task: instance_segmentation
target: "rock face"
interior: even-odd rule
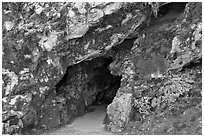
[[[107,115],[109,119],[108,127],[109,126],[110,126],[112,131],[115,132],[121,132],[127,125],[130,120],[133,113],[132,107],[133,95],[131,93],[127,93],[127,94],[122,95],[119,97],[118,98],[114,98],[113,102],[107,107]]]
[[[2,7],[2,78],[3,82],[2,87],[2,112],[3,134],[32,134],[36,133],[36,129],[51,129],[70,122],[75,116],[85,114],[86,108],[95,103],[111,103],[108,108],[107,113],[108,118],[111,122],[106,125],[111,132],[120,132],[126,130],[130,125],[132,119],[136,121],[136,125],[141,128],[136,132],[134,129],[134,134],[156,134],[160,131],[165,134],[189,134],[190,128],[194,131],[190,133],[201,133],[201,101],[202,81],[201,77],[202,73],[202,49],[202,3],[128,3],[124,2],[114,3],[107,3],[103,2],[99,3],[75,3],[71,2],[63,3],[9,3],[3,2]],[[165,119],[173,119],[171,125],[166,125],[169,121]],[[196,118],[191,115],[191,112],[195,112]],[[183,118],[178,123],[174,123],[180,118],[179,117]],[[117,107],[121,102],[124,107]],[[127,104],[123,104],[124,100],[128,100]],[[176,124],[179,128],[171,126]],[[160,122],[166,126],[159,125]],[[180,106],[178,102],[183,102]],[[192,105],[187,105],[189,101]],[[118,114],[122,112],[122,117]]]
[[[196,121],[201,118],[201,111],[195,112],[200,116],[191,123],[196,125],[195,129],[192,133],[186,132],[192,128],[188,127],[177,129],[172,125],[176,124],[179,127],[184,126],[188,122],[184,120],[186,123],[179,122],[175,123],[179,117],[183,117],[182,111],[173,115],[173,111],[179,107],[183,109],[187,108],[192,109],[201,107],[199,103],[201,96],[202,88],[196,85],[201,82],[198,82],[196,76],[201,77],[201,68],[202,63],[200,59],[202,58],[201,45],[201,10],[200,3],[183,3],[183,6],[179,3],[178,7],[182,8],[178,10],[171,9],[172,5],[168,6],[168,13],[158,12],[158,18],[154,18],[149,22],[149,26],[141,26],[141,30],[137,30],[140,32],[140,37],[135,40],[131,49],[128,53],[116,55],[116,58],[114,62],[110,64],[111,71],[113,74],[122,75],[121,84],[120,88],[117,93],[116,98],[126,93],[131,92],[134,94],[133,105],[135,114],[133,118],[137,119],[135,125],[131,127],[133,130],[127,129],[129,134],[183,134],[186,130],[185,134],[201,134],[201,125]],[[193,98],[198,98],[199,102],[194,102],[191,107],[184,103],[180,106],[176,103],[186,101]],[[116,124],[110,125],[109,123],[109,128],[111,131],[115,131]],[[160,123],[157,120],[163,121],[165,127],[163,130],[158,124]],[[171,118],[175,120],[171,122],[171,125],[164,121]],[[197,92],[195,96],[190,93],[191,92]],[[166,11],[161,8],[167,8],[162,6],[159,10]],[[191,17],[194,12],[196,16]],[[189,120],[193,117],[189,116]],[[170,113],[168,109],[172,111]],[[157,126],[159,127],[154,127],[153,125]],[[161,130],[161,132],[157,131]]]

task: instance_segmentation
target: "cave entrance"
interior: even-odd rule
[[[176,15],[174,16],[178,15],[177,16],[184,11],[185,7],[187,3],[188,2],[170,2],[172,3],[167,3],[163,5],[160,7],[159,6],[158,15],[159,17],[163,17],[169,14]]]
[[[116,76],[112,75],[109,69],[109,64],[113,61],[112,58],[106,58],[101,57],[91,60],[91,69],[89,69],[88,78],[87,78],[88,80],[86,84],[86,88],[88,88],[84,91],[88,91],[89,94],[90,92],[90,96],[88,96],[91,100],[88,99],[87,107],[88,111],[92,110],[92,108],[109,105],[113,100],[116,95],[118,89],[119,89],[121,81],[122,76]]]
[[[120,86],[122,76],[116,76],[112,75],[109,69],[109,64],[114,60],[110,57],[98,57],[91,60],[84,61],[72,66],[67,67],[67,70],[63,78],[59,82],[56,86],[56,93],[58,97],[62,97],[66,100],[66,104],[67,113],[69,113],[69,115],[76,116],[80,116],[88,112],[95,110],[97,107],[106,106],[112,102]]]

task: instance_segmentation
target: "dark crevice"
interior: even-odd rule
[[[188,69],[192,69],[200,66],[202,67],[202,58],[195,61],[192,61],[183,66],[182,70],[180,71],[184,71]]]
[[[130,51],[133,46],[134,42],[135,41],[137,37],[133,37],[135,38],[125,39],[124,40],[124,41],[118,45],[111,48],[117,53],[120,52],[124,52],[123,53],[127,51]]]
[[[67,81],[71,80],[69,79],[71,78],[67,75],[69,75],[69,70],[74,66],[68,66],[64,76],[62,78],[56,85],[56,87],[55,85],[56,89],[57,95],[61,94],[60,90],[59,90],[66,82]]]
[[[159,25],[167,23],[171,23],[172,22],[180,16],[184,11],[185,7],[187,3],[185,2],[171,2],[173,3],[169,3],[164,5],[159,8],[158,12],[156,17],[152,15],[151,22],[150,20],[149,26]]]
[[[164,5],[160,7],[158,13],[158,17],[164,17],[164,16],[169,14],[176,15],[180,14],[184,10],[187,3],[185,2],[171,2],[173,3],[169,3]]]

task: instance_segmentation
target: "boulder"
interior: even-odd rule
[[[133,99],[133,95],[130,93],[126,93],[117,98],[114,98],[113,102],[109,105],[108,104],[107,111],[107,115],[109,117],[105,119],[109,119],[104,122],[110,121],[108,123],[108,129],[115,133],[123,131],[124,128],[126,127],[130,120],[133,113],[132,104]]]

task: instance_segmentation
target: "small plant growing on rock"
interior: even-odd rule
[[[147,92],[145,95],[134,99],[133,107],[137,108],[138,111],[142,114],[147,116],[148,115],[151,113],[153,108],[162,109],[166,108],[167,106],[170,107],[172,103],[176,101],[179,97],[183,96],[183,95],[191,90],[193,86],[194,80],[195,77],[189,73],[181,73],[177,74],[169,74],[168,78],[165,79],[161,84],[157,85],[153,85],[154,88],[151,89],[151,86],[149,89],[145,88],[144,89],[144,90],[139,92],[143,93],[141,92]],[[154,93],[154,94],[152,93],[153,91]]]
[[[183,74],[173,75],[169,76],[169,77],[158,90],[159,95],[158,93],[157,97],[153,98],[151,105],[153,107],[157,106],[157,107],[161,106],[161,103],[167,103],[168,105],[176,100],[177,98],[190,91],[191,88],[192,90],[192,85],[194,82],[194,77],[189,74],[185,74],[187,73]]]

